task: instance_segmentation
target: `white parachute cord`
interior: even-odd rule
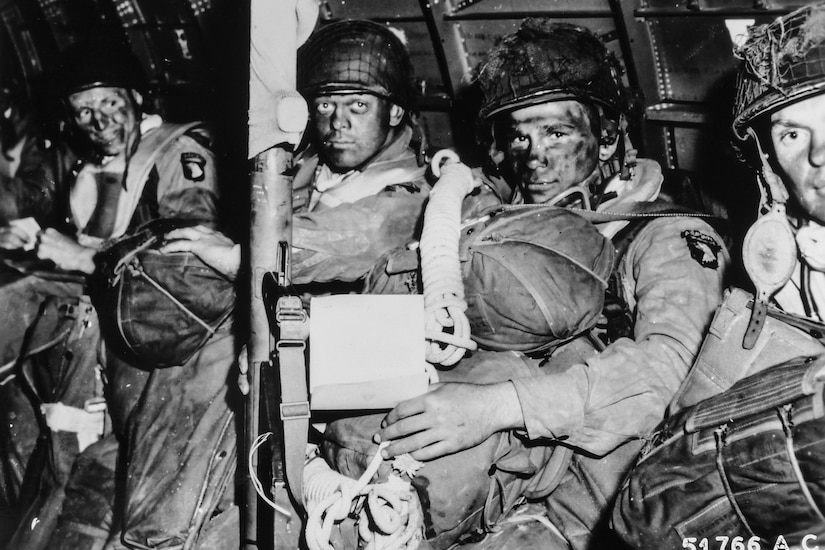
[[[263,434],[258,435],[250,448],[248,460],[248,472],[253,485],[259,497],[277,512],[282,514],[289,518],[292,515],[290,511],[280,506],[270,499],[266,494],[259,478],[258,478],[253,458],[258,449],[272,434],[272,432],[268,432]]]
[[[308,514],[305,530],[307,543],[309,550],[333,550],[330,540],[333,526],[347,517],[352,506],[352,502],[358,497],[378,470],[382,462],[381,450],[389,443],[381,444],[367,469],[358,480],[354,480],[331,469],[321,457],[315,457],[309,460],[304,469],[303,484],[303,494]]]
[[[372,486],[364,509],[372,520],[375,530],[368,529],[370,523],[362,516],[358,526],[361,539],[366,543],[363,550],[415,550],[423,539],[423,512],[416,492],[408,482],[393,474],[387,483]]]
[[[435,154],[431,162],[433,173],[439,178],[431,192],[425,212],[420,248],[422,279],[425,308],[425,334],[427,341],[426,359],[431,363],[449,366],[459,361],[467,351],[476,349],[476,344],[471,338],[469,323],[465,314],[467,305],[464,299],[464,289],[460,266],[459,251],[461,207],[464,199],[479,183],[474,180],[470,168],[459,162],[457,155],[451,150],[442,150]]]
[[[333,526],[347,517],[353,509],[353,503],[366,496],[366,503],[358,514],[358,534],[372,550],[414,550],[422,538],[423,514],[415,492],[408,483],[393,475],[388,483],[368,484],[383,463],[381,452],[389,443],[381,444],[365,472],[356,480],[343,475],[331,469],[320,456],[310,457],[304,468],[303,495],[308,515],[305,528],[306,542],[309,550],[334,550],[331,540]],[[370,529],[373,524],[378,531],[374,532]]]

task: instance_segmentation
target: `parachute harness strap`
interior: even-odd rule
[[[431,162],[432,172],[439,178],[432,190],[426,210],[420,244],[421,267],[425,312],[426,359],[429,363],[451,366],[460,360],[467,351],[476,349],[476,343],[471,339],[469,323],[465,314],[467,307],[464,297],[464,290],[459,257],[460,219],[463,199],[478,185],[468,167],[460,162],[456,154],[449,150],[441,150],[435,154]]]
[[[415,550],[423,538],[423,512],[416,492],[409,482],[394,474],[384,483],[369,483],[383,462],[381,452],[388,443],[382,443],[366,470],[358,480],[352,479],[331,469],[322,457],[316,455],[308,458],[304,471],[304,500],[308,514],[306,525],[306,540],[309,550],[334,550],[330,541],[334,525],[342,521],[352,514],[357,517],[358,534],[366,550]],[[406,455],[394,459],[394,468],[402,471],[412,477],[421,464]]]

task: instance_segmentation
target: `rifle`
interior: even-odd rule
[[[253,474],[258,470],[257,455],[251,453],[260,433],[261,397],[266,405],[274,405],[275,396],[262,391],[262,380],[273,380],[273,338],[265,302],[264,281],[274,278],[280,289],[289,286],[289,253],[291,249],[292,185],[292,151],[298,143],[307,120],[307,106],[295,89],[297,47],[309,36],[319,12],[316,0],[252,0],[250,12],[249,158],[254,159],[251,177],[249,260],[250,335],[248,345],[250,387],[245,408],[244,436],[245,450],[240,463],[245,466],[249,457],[250,468],[245,477],[244,515],[242,547],[248,550],[258,548],[259,526],[258,496],[254,486]],[[273,419],[268,422],[273,433],[273,500],[280,506],[291,508],[285,489],[281,423]],[[290,518],[277,512],[273,520],[274,548],[294,550],[300,535],[300,523],[297,513]]]

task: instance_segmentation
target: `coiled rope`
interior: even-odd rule
[[[476,349],[476,344],[471,338],[469,323],[465,314],[467,307],[464,297],[464,290],[459,257],[460,219],[463,199],[478,185],[468,167],[460,162],[456,154],[449,150],[442,150],[435,154],[431,162],[432,172],[439,178],[431,193],[425,213],[420,248],[425,314],[426,360],[431,363],[450,366],[458,362],[468,350]]]
[[[304,468],[303,483],[303,495],[308,515],[305,529],[307,546],[311,550],[335,550],[330,541],[334,525],[348,517],[352,513],[358,516],[358,533],[367,550],[415,550],[422,539],[423,523],[423,512],[415,491],[410,483],[393,474],[386,483],[370,484],[369,482],[382,464],[381,450],[388,444],[382,443],[365,472],[358,480],[351,479],[331,469],[320,456],[310,458]]]

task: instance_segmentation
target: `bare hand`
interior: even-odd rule
[[[39,234],[36,250],[38,258],[53,261],[58,268],[69,271],[78,271],[88,274],[93,273],[96,267],[93,260],[96,250],[79,244],[75,239],[59,232],[51,228],[49,228]]]
[[[13,226],[6,226],[1,228],[0,229],[0,248],[10,250],[24,248],[28,240],[28,234],[21,228]]]
[[[423,461],[431,460],[478,445],[498,431],[522,426],[523,422],[517,395],[511,383],[507,382],[501,384],[481,385],[462,383],[448,383],[440,385],[428,393],[400,403],[386,416],[376,437],[377,442],[392,441],[383,452],[385,459],[409,452],[413,458]]]
[[[159,250],[164,253],[181,252],[190,252],[196,255],[205,263],[229,279],[235,279],[240,266],[240,247],[227,237],[219,232],[200,225],[191,227],[176,229],[168,233],[164,238],[167,242]]]
[[[248,375],[249,365],[247,346],[245,344],[240,351],[238,359],[239,374],[238,379],[238,386],[242,395],[248,395],[250,388],[250,384]]]

